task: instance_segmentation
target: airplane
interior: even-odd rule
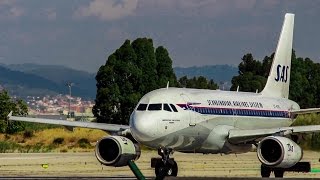
[[[303,151],[297,143],[297,134],[320,131],[320,125],[300,126],[290,127],[297,115],[301,114],[319,112],[320,108],[301,109],[297,103],[288,99],[289,91],[294,20],[294,14],[286,13],[270,72],[264,89],[259,93],[197,89],[167,87],[151,91],[143,96],[130,116],[129,125],[108,124],[88,122],[80,122],[23,117],[8,115],[9,120],[63,125],[67,126],[99,129],[111,132],[111,136],[104,137],[96,143],[95,154],[99,162],[104,165],[117,167],[128,165],[128,161],[138,160],[141,152],[139,147],[141,144],[158,150],[160,157],[151,159],[151,163],[155,170],[156,176],[178,176],[178,163],[170,156],[176,151],[185,153],[224,154],[245,153],[251,151],[256,145],[257,155],[261,163],[261,177],[269,177],[272,171],[276,177],[283,177],[285,171],[288,171],[294,167],[302,169],[305,164],[302,164]]]

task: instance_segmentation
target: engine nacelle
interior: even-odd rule
[[[119,136],[108,136],[110,137],[105,137],[98,141],[96,145],[95,152],[95,154],[99,162],[107,166],[112,166],[117,167],[124,166],[128,165],[128,161],[132,160],[136,160],[139,159],[141,152],[140,147],[132,142],[132,141],[125,137]]]
[[[288,168],[293,166],[301,160],[303,155],[302,148],[293,141],[292,140],[285,137],[275,136],[270,136],[261,140],[258,145],[257,152],[258,158],[262,164],[266,165],[266,166],[282,168]]]

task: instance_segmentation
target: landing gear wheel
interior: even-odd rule
[[[283,178],[284,172],[284,170],[280,169],[274,171],[275,177],[278,177]]]
[[[162,179],[166,176],[177,176],[178,172],[178,166],[176,162],[175,162],[173,158],[170,158],[170,155],[173,154],[173,149],[169,148],[160,148],[158,149],[158,153],[161,157],[161,160],[157,161],[155,165],[155,169],[156,179]]]
[[[177,161],[173,161],[173,164],[171,168],[172,171],[171,176],[172,176],[176,177],[178,173],[178,166],[176,162]]]
[[[261,177],[270,177],[271,171],[271,169],[270,168],[263,165],[261,165]]]
[[[155,173],[157,177],[173,176],[176,177],[178,173],[178,167],[176,162],[172,160],[171,161],[170,163],[168,160],[167,164],[163,164],[165,163],[162,161],[158,161],[155,166]]]
[[[165,166],[163,162],[162,161],[158,161],[155,166],[155,174],[157,177],[161,175],[164,175],[165,177],[166,173],[164,173],[165,169]]]

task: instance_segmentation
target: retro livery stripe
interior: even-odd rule
[[[185,110],[190,110],[201,114],[208,115],[228,115],[247,116],[265,117],[280,118],[290,118],[290,113],[287,111],[277,111],[273,110],[257,109],[248,109],[228,108],[224,108],[197,106],[191,106],[188,104],[177,104],[177,105]]]

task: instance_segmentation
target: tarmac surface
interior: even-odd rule
[[[4,153],[0,154],[0,179],[135,179],[129,167],[108,167],[100,164],[95,157],[94,152],[88,153]],[[175,152],[173,156],[177,162],[179,167],[178,178],[166,178],[169,179],[253,179],[260,179],[260,165],[255,152],[235,155],[218,155],[186,154]],[[311,161],[313,173],[295,173],[289,172],[285,173],[285,177],[290,178],[320,178],[320,165],[319,161],[320,153],[317,152],[305,151],[303,161]],[[141,157],[136,163],[143,174],[150,179],[154,179],[154,170],[150,166],[150,161],[151,157],[157,157],[157,151],[143,151]]]
[[[8,176],[10,177],[0,177],[0,180],[66,180],[83,180],[87,179],[94,180],[103,180],[101,179],[108,180],[134,180],[137,178],[133,177],[86,177],[87,176],[79,177],[67,177],[69,176],[63,177],[16,177],[12,177]],[[174,178],[172,177],[168,177],[170,178],[165,178],[165,180],[209,180],[207,179],[214,180],[262,180],[266,178],[241,177],[243,178],[233,177],[178,177]],[[287,180],[297,180],[306,179],[306,178],[285,178]],[[320,178],[307,178],[308,180],[315,180]],[[283,178],[271,178],[277,180],[282,180]],[[156,179],[153,177],[148,177],[150,178],[145,178],[148,179]]]

